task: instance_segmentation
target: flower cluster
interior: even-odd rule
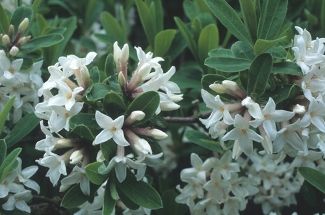
[[[246,207],[248,197],[256,194],[258,190],[255,186],[254,181],[249,180],[249,178],[243,176],[239,176],[240,168],[239,164],[232,161],[230,152],[226,152],[220,159],[213,157],[209,158],[203,162],[197,154],[191,154],[191,160],[192,168],[183,169],[181,173],[181,180],[186,183],[185,187],[181,188],[178,185],[178,189],[181,193],[176,198],[176,202],[186,204],[189,208],[192,214],[206,214],[210,215],[219,214],[239,214],[239,211],[244,210]]]
[[[258,185],[259,192],[253,197],[254,203],[261,204],[264,214],[268,214],[273,211],[280,214],[282,208],[288,206],[292,204],[296,204],[295,194],[299,192],[304,180],[295,170],[291,164],[291,163],[284,161],[285,155],[283,154],[274,156],[265,154],[260,154],[254,153],[254,155],[250,156],[250,161],[253,163],[247,162],[242,162],[246,165],[243,168],[247,171],[248,177]]]
[[[38,91],[38,96],[43,96],[44,100],[35,107],[35,114],[42,119],[41,123],[41,129],[45,135],[45,139],[38,141],[35,147],[38,150],[45,152],[43,158],[39,159],[38,163],[43,166],[49,168],[47,175],[50,179],[53,185],[56,185],[61,175],[67,175],[66,167],[66,163],[76,164],[83,162],[83,166],[88,163],[87,159],[84,155],[85,148],[79,146],[78,141],[71,139],[67,139],[58,133],[62,130],[69,131],[69,120],[74,116],[80,112],[83,106],[81,99],[84,92],[90,84],[90,77],[87,66],[92,62],[97,53],[91,52],[84,58],[79,58],[73,55],[69,55],[66,57],[60,57],[58,63],[48,68],[50,74],[49,78]],[[84,169],[80,168],[76,166],[68,177],[61,181],[61,190],[64,190],[73,184],[80,183],[81,189],[85,194],[89,194],[89,182],[85,175]],[[58,149],[70,149],[60,155],[53,152]],[[44,125],[43,119],[48,121],[48,125]]]
[[[39,193],[40,189],[39,185],[34,181],[30,179],[38,170],[38,166],[30,166],[22,169],[22,162],[20,158],[17,158],[17,163],[18,163],[17,167],[10,172],[6,175],[2,175],[0,179],[0,199],[6,201],[2,206],[3,209],[7,211],[12,211],[16,209],[29,213],[31,212],[30,207],[25,203],[32,199],[32,194],[31,189]]]
[[[14,97],[13,108],[13,113],[11,117],[14,123],[18,121],[23,115],[23,113],[30,113],[34,112],[34,107],[39,101],[37,94],[38,89],[42,86],[43,82],[41,76],[41,71],[42,61],[37,62],[33,64],[31,68],[24,70],[22,68],[23,63],[23,59],[19,59],[11,60],[6,54],[4,50],[0,50],[0,109],[2,110],[5,103],[12,97]]]

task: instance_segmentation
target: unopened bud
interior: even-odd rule
[[[180,108],[180,105],[177,104],[173,102],[161,102],[160,105],[160,109],[163,111],[171,111],[176,110]]]
[[[86,66],[82,66],[78,68],[79,69],[74,70],[74,74],[76,78],[78,85],[79,86],[85,89],[87,89],[90,84],[91,78],[90,80],[90,75],[87,67]]]
[[[150,129],[148,132],[149,135],[147,136],[150,136],[157,140],[161,140],[167,138],[168,136],[166,133],[158,129]]]
[[[19,50],[19,48],[15,46],[14,46],[10,49],[9,54],[12,56],[16,56],[18,54]]]
[[[124,76],[123,72],[119,72],[118,77],[118,82],[120,85],[121,86],[125,86],[126,82],[126,80]]]
[[[115,42],[113,46],[113,54],[114,60],[117,66],[123,65],[127,64],[129,56],[129,49],[128,44],[124,44],[124,47],[123,45],[122,49],[119,47],[117,42]]]
[[[9,26],[8,33],[9,37],[12,37],[14,35],[15,31],[15,27],[11,24]]]
[[[222,84],[215,83],[210,85],[209,84],[209,88],[219,94],[221,94],[225,93],[226,89],[225,88]]]
[[[307,111],[306,110],[305,106],[297,104],[293,107],[293,112],[297,114],[303,114]]]
[[[236,82],[228,80],[224,80],[223,82],[222,80],[222,84],[225,88],[226,89],[233,91],[235,91],[240,90],[240,89]]]
[[[56,142],[54,146],[54,150],[59,149],[65,148],[69,148],[74,146],[73,141],[70,139],[63,138],[59,138]]]
[[[10,37],[6,34],[2,36],[2,42],[3,46],[8,46],[10,43]]]
[[[27,29],[29,25],[29,20],[28,18],[24,18],[21,22],[18,27],[18,33],[24,33]]]
[[[81,161],[83,158],[83,151],[81,150],[75,150],[70,156],[70,164],[76,164],[80,162],[81,162]]]
[[[133,111],[127,118],[125,121],[126,126],[127,125],[130,125],[137,121],[141,121],[143,118],[144,120],[145,114],[143,111]]]
[[[27,43],[31,38],[31,36],[26,36],[19,38],[19,39],[17,43],[19,45],[23,45]]]
[[[132,147],[138,152],[142,154],[152,154],[152,150],[150,145],[145,139],[141,138],[130,130],[128,130],[126,131],[126,135],[128,138],[129,142],[130,142]]]

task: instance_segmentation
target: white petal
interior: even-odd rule
[[[93,145],[96,145],[107,141],[113,137],[113,133],[108,130],[106,130],[106,129],[102,131],[98,134],[93,142]]]
[[[130,145],[127,141],[124,136],[123,130],[119,129],[120,130],[116,130],[113,135],[113,139],[116,143],[117,144],[121,146],[126,146]]]
[[[124,163],[120,162],[118,163],[116,163],[115,168],[115,173],[117,178],[120,183],[122,183],[126,178],[126,165]]]
[[[113,122],[112,118],[98,111],[96,111],[95,116],[96,121],[100,127],[106,129],[110,129],[112,126]]]

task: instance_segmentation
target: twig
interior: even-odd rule
[[[198,116],[181,117],[169,117],[171,116],[164,117],[164,120],[168,122],[175,123],[194,123],[199,122],[199,118],[205,118],[211,114],[211,112],[206,112],[208,113],[204,113]]]

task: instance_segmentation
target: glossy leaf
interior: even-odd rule
[[[282,62],[273,65],[272,73],[275,74],[293,75],[296,76],[303,76],[303,74],[300,67],[295,63],[291,62]]]
[[[265,90],[268,80],[272,70],[272,58],[270,54],[262,54],[255,58],[255,60],[253,61],[249,71],[248,78],[247,93],[253,97],[259,96],[263,94]]]
[[[29,22],[31,22],[33,14],[32,8],[31,7],[27,7],[23,6],[22,7],[18,7],[14,12],[11,18],[11,19],[10,23],[15,26],[16,30],[17,29],[20,23],[26,18],[30,19],[29,20]]]
[[[0,3],[0,32],[2,32],[7,33],[10,23],[9,18],[5,10],[4,9]]]
[[[100,19],[103,26],[106,32],[110,39],[110,42],[114,42],[117,41],[122,44],[126,42],[125,33],[123,29],[119,23],[116,19],[116,18],[112,16],[109,12],[104,12],[100,15]]]
[[[239,1],[240,5],[242,14],[246,25],[249,31],[251,36],[253,39],[256,38],[257,26],[257,19],[255,6],[253,0],[241,0]]]
[[[195,57],[199,57],[197,55],[197,46],[195,41],[193,35],[183,21],[177,17],[174,18],[174,19],[177,26],[179,30],[186,42],[188,46],[188,47],[192,53]]]
[[[106,179],[107,181],[108,175],[103,175],[98,172],[99,167],[104,163],[100,162],[93,162],[95,163],[91,163],[86,166],[85,169],[87,177],[91,182],[97,185],[101,185]]]
[[[266,0],[262,2],[261,15],[258,25],[257,34],[257,38],[260,39],[273,39],[279,32],[284,21],[286,15],[287,9],[288,0]]]
[[[154,45],[155,55],[158,56],[165,56],[165,55],[168,51],[170,48],[176,34],[176,30],[172,29],[167,29],[158,33],[155,37],[155,41]]]
[[[286,36],[271,40],[258,39],[255,43],[254,46],[254,51],[256,55],[258,55],[264,53],[269,49],[273,47],[279,43],[285,40],[286,40]]]
[[[317,170],[307,167],[300,167],[298,169],[300,173],[305,179],[307,181],[319,190],[324,193],[325,193],[325,174]]]
[[[34,113],[31,113],[26,115],[17,122],[12,130],[5,139],[7,144],[8,148],[13,146],[20,141],[34,130],[39,124],[40,119],[37,117],[36,117]]]
[[[16,148],[8,154],[2,163],[0,167],[0,181],[1,181],[13,170],[18,166],[18,162],[17,159],[22,150],[21,148]]]
[[[88,200],[87,197],[82,192],[78,183],[77,185],[75,185],[66,192],[61,202],[61,206],[66,207],[64,208],[70,209],[75,208],[79,206]]]
[[[60,34],[49,34],[47,35],[46,35],[34,38],[27,43],[21,47],[24,50],[33,51],[37,49],[43,48],[50,47],[59,43],[63,41],[64,37]]]
[[[211,11],[228,30],[237,38],[242,41],[246,42],[251,43],[252,41],[251,37],[246,27],[242,21],[239,17],[236,11],[224,0],[205,0],[206,3],[209,7]]]
[[[208,136],[199,131],[192,130],[188,130],[185,132],[185,136],[189,141],[189,142],[193,143],[209,150],[216,152],[223,152],[223,150],[218,142],[217,142],[213,140]]]
[[[9,99],[4,106],[1,112],[0,113],[0,133],[2,132],[5,124],[6,119],[7,121],[8,115],[13,105],[15,98],[13,97]]]
[[[200,33],[200,35],[198,41],[198,48],[199,56],[202,62],[208,56],[208,52],[213,49],[217,48],[219,44],[219,34],[217,26],[215,24],[211,24],[206,26],[205,26]]]
[[[110,187],[108,186],[106,186],[104,195],[104,199],[103,210],[102,215],[111,215],[114,211],[116,202],[117,201],[113,199],[112,196],[110,192]]]
[[[237,72],[245,70],[250,68],[251,62],[250,60],[244,58],[228,57],[208,57],[205,61],[205,65],[218,71],[227,72]]]

